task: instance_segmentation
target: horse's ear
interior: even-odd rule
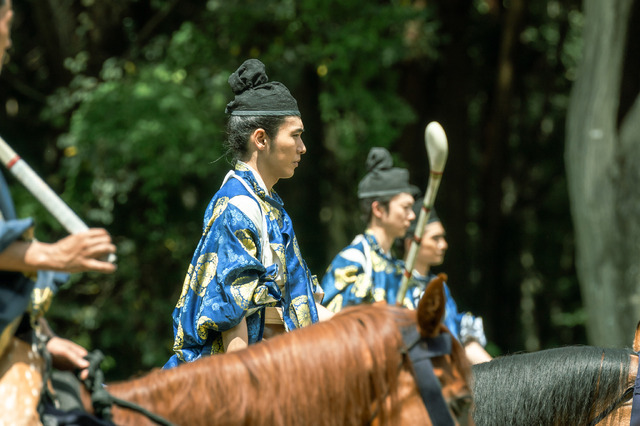
[[[637,323],[636,329],[632,347],[635,352],[639,352],[640,350],[640,322]]]
[[[444,315],[445,309],[445,300],[444,283],[447,279],[447,275],[441,272],[438,276],[431,280],[426,289],[418,305],[417,314],[418,324],[422,337],[434,337],[439,334],[440,324]]]

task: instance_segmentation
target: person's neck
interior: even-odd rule
[[[271,195],[272,189],[275,184],[278,180],[269,179],[261,169],[257,160],[257,156],[253,156],[246,160],[242,161],[253,170],[256,175],[260,177],[261,182],[264,183],[266,189],[268,194]]]
[[[413,268],[413,270],[423,276],[427,277],[430,271],[430,268],[428,264],[419,262],[416,258]]]
[[[375,237],[378,244],[384,253],[390,253],[390,251],[394,238],[390,237],[382,228],[374,226],[369,226],[369,230],[372,232]]]

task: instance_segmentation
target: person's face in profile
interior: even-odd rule
[[[445,229],[440,221],[438,221],[426,224],[417,255],[425,263],[430,267],[440,265],[444,262],[444,258],[446,251],[448,248],[448,244],[445,238]]]
[[[399,193],[390,200],[386,209],[385,208],[381,209],[380,222],[381,226],[385,229],[389,237],[394,238],[399,238],[405,235],[411,223],[416,217],[412,207],[414,203],[414,197],[408,193]]]

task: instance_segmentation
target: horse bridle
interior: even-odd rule
[[[91,399],[92,405],[95,411],[95,415],[101,419],[111,422],[112,418],[111,407],[115,405],[135,411],[145,416],[150,420],[159,425],[164,426],[176,426],[162,417],[136,404],[116,397],[110,394],[104,385],[104,374],[100,368],[100,365],[105,357],[100,350],[94,350],[84,357],[91,363],[88,369],[88,377],[82,381],[91,395]]]
[[[640,356],[638,352],[634,354],[639,357],[638,368],[635,381],[634,386],[627,389],[611,406],[606,409],[591,422],[589,426],[594,426],[601,421],[622,404],[633,398],[632,405],[632,409],[630,419],[630,426],[640,426]]]
[[[429,338],[422,337],[414,325],[401,330],[406,352],[413,365],[416,381],[421,397],[433,424],[440,426],[451,426],[455,424],[448,406],[442,394],[440,383],[434,372],[431,358],[451,354],[452,350],[452,336],[448,333],[442,333],[435,337]]]

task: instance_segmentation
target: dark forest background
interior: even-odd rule
[[[163,365],[172,352],[171,316],[190,258],[200,235],[203,210],[230,166],[223,152],[225,105],[233,98],[226,79],[246,58],[257,57],[266,64],[269,77],[287,85],[298,100],[304,120],[307,151],[294,177],[275,185],[294,223],[303,254],[312,271],[320,277],[334,255],[362,229],[355,194],[370,146],[389,147],[398,165],[409,168],[413,183],[425,189],[429,172],[423,132],[429,121],[439,121],[447,133],[450,151],[435,206],[447,230],[449,251],[442,267],[459,307],[483,317],[492,355],[589,342],[575,259],[576,248],[565,169],[566,120],[571,90],[582,55],[585,14],[580,0],[463,0],[297,0],[14,0],[13,48],[0,80],[0,133],[89,225],[107,227],[118,246],[118,272],[111,276],[77,274],[56,296],[49,318],[58,333],[107,354],[106,372],[112,380]],[[37,218],[37,238],[47,241],[64,236],[64,231],[13,178],[9,177],[20,215]]]

